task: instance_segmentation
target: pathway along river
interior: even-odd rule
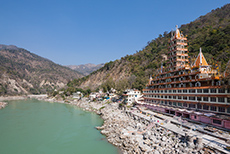
[[[76,107],[67,104],[51,103],[35,100],[22,100],[18,101],[10,101],[7,107],[1,110],[0,111],[0,153],[3,154],[71,154],[118,154],[118,149],[107,142],[105,136],[101,135],[99,131],[94,128],[96,126],[102,125],[103,121],[99,116],[94,113],[86,112]]]

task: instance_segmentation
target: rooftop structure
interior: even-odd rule
[[[165,67],[161,66],[156,76],[150,77],[149,82],[145,89],[143,89],[145,106],[158,111],[167,113],[202,122],[230,129],[230,89],[226,89],[221,85],[222,75],[215,68],[208,64],[203,54],[201,49],[195,61],[191,63],[189,60],[188,49],[186,48],[187,44],[187,38],[181,33],[177,27],[175,31],[171,33],[171,38],[169,42],[169,52],[168,61]]]

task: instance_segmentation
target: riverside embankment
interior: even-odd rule
[[[104,119],[104,123],[101,127],[97,127],[97,129],[101,130],[101,133],[107,136],[107,140],[114,145],[120,148],[123,153],[142,153],[165,154],[170,154],[168,153],[176,154],[180,154],[184,153],[189,154],[202,154],[207,152],[212,153],[222,153],[218,151],[205,146],[203,143],[201,137],[193,138],[187,134],[183,135],[173,132],[166,128],[161,127],[160,125],[153,122],[154,119],[150,120],[147,120],[137,115],[131,113],[131,111],[119,109],[118,104],[114,103],[98,102],[80,101],[78,102],[71,102],[70,104],[76,105],[84,110],[96,112],[98,114]]]

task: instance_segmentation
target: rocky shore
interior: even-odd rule
[[[0,109],[1,109],[5,108],[8,103],[4,102],[0,102]]]
[[[98,114],[104,119],[104,124],[100,127],[95,127],[99,130],[101,130],[101,133],[107,136],[107,140],[112,144],[120,148],[123,154],[134,153],[173,154],[181,154],[183,153],[190,154],[219,153],[220,152],[204,147],[201,138],[197,137],[196,139],[192,138],[188,135],[182,136],[174,133],[168,130],[157,125],[151,123],[151,121],[142,120],[137,117],[130,115],[128,111],[120,109],[119,108],[118,104],[115,103],[97,102],[81,101],[79,102],[71,102],[70,104],[76,105],[84,110],[96,112]]]

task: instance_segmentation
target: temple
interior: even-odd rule
[[[168,60],[165,67],[162,65],[160,69],[158,69],[157,75],[150,77],[149,82],[143,90],[144,98],[144,103],[138,104],[159,112],[163,112],[171,115],[180,116],[187,119],[198,122],[205,123],[219,127],[230,129],[230,89],[221,85],[222,76],[216,68],[208,64],[202,52],[201,47],[199,53],[195,61],[191,62],[189,55],[188,49],[186,48],[187,44],[187,38],[181,33],[177,27],[175,31],[171,33],[171,38],[169,42],[169,47]]]

